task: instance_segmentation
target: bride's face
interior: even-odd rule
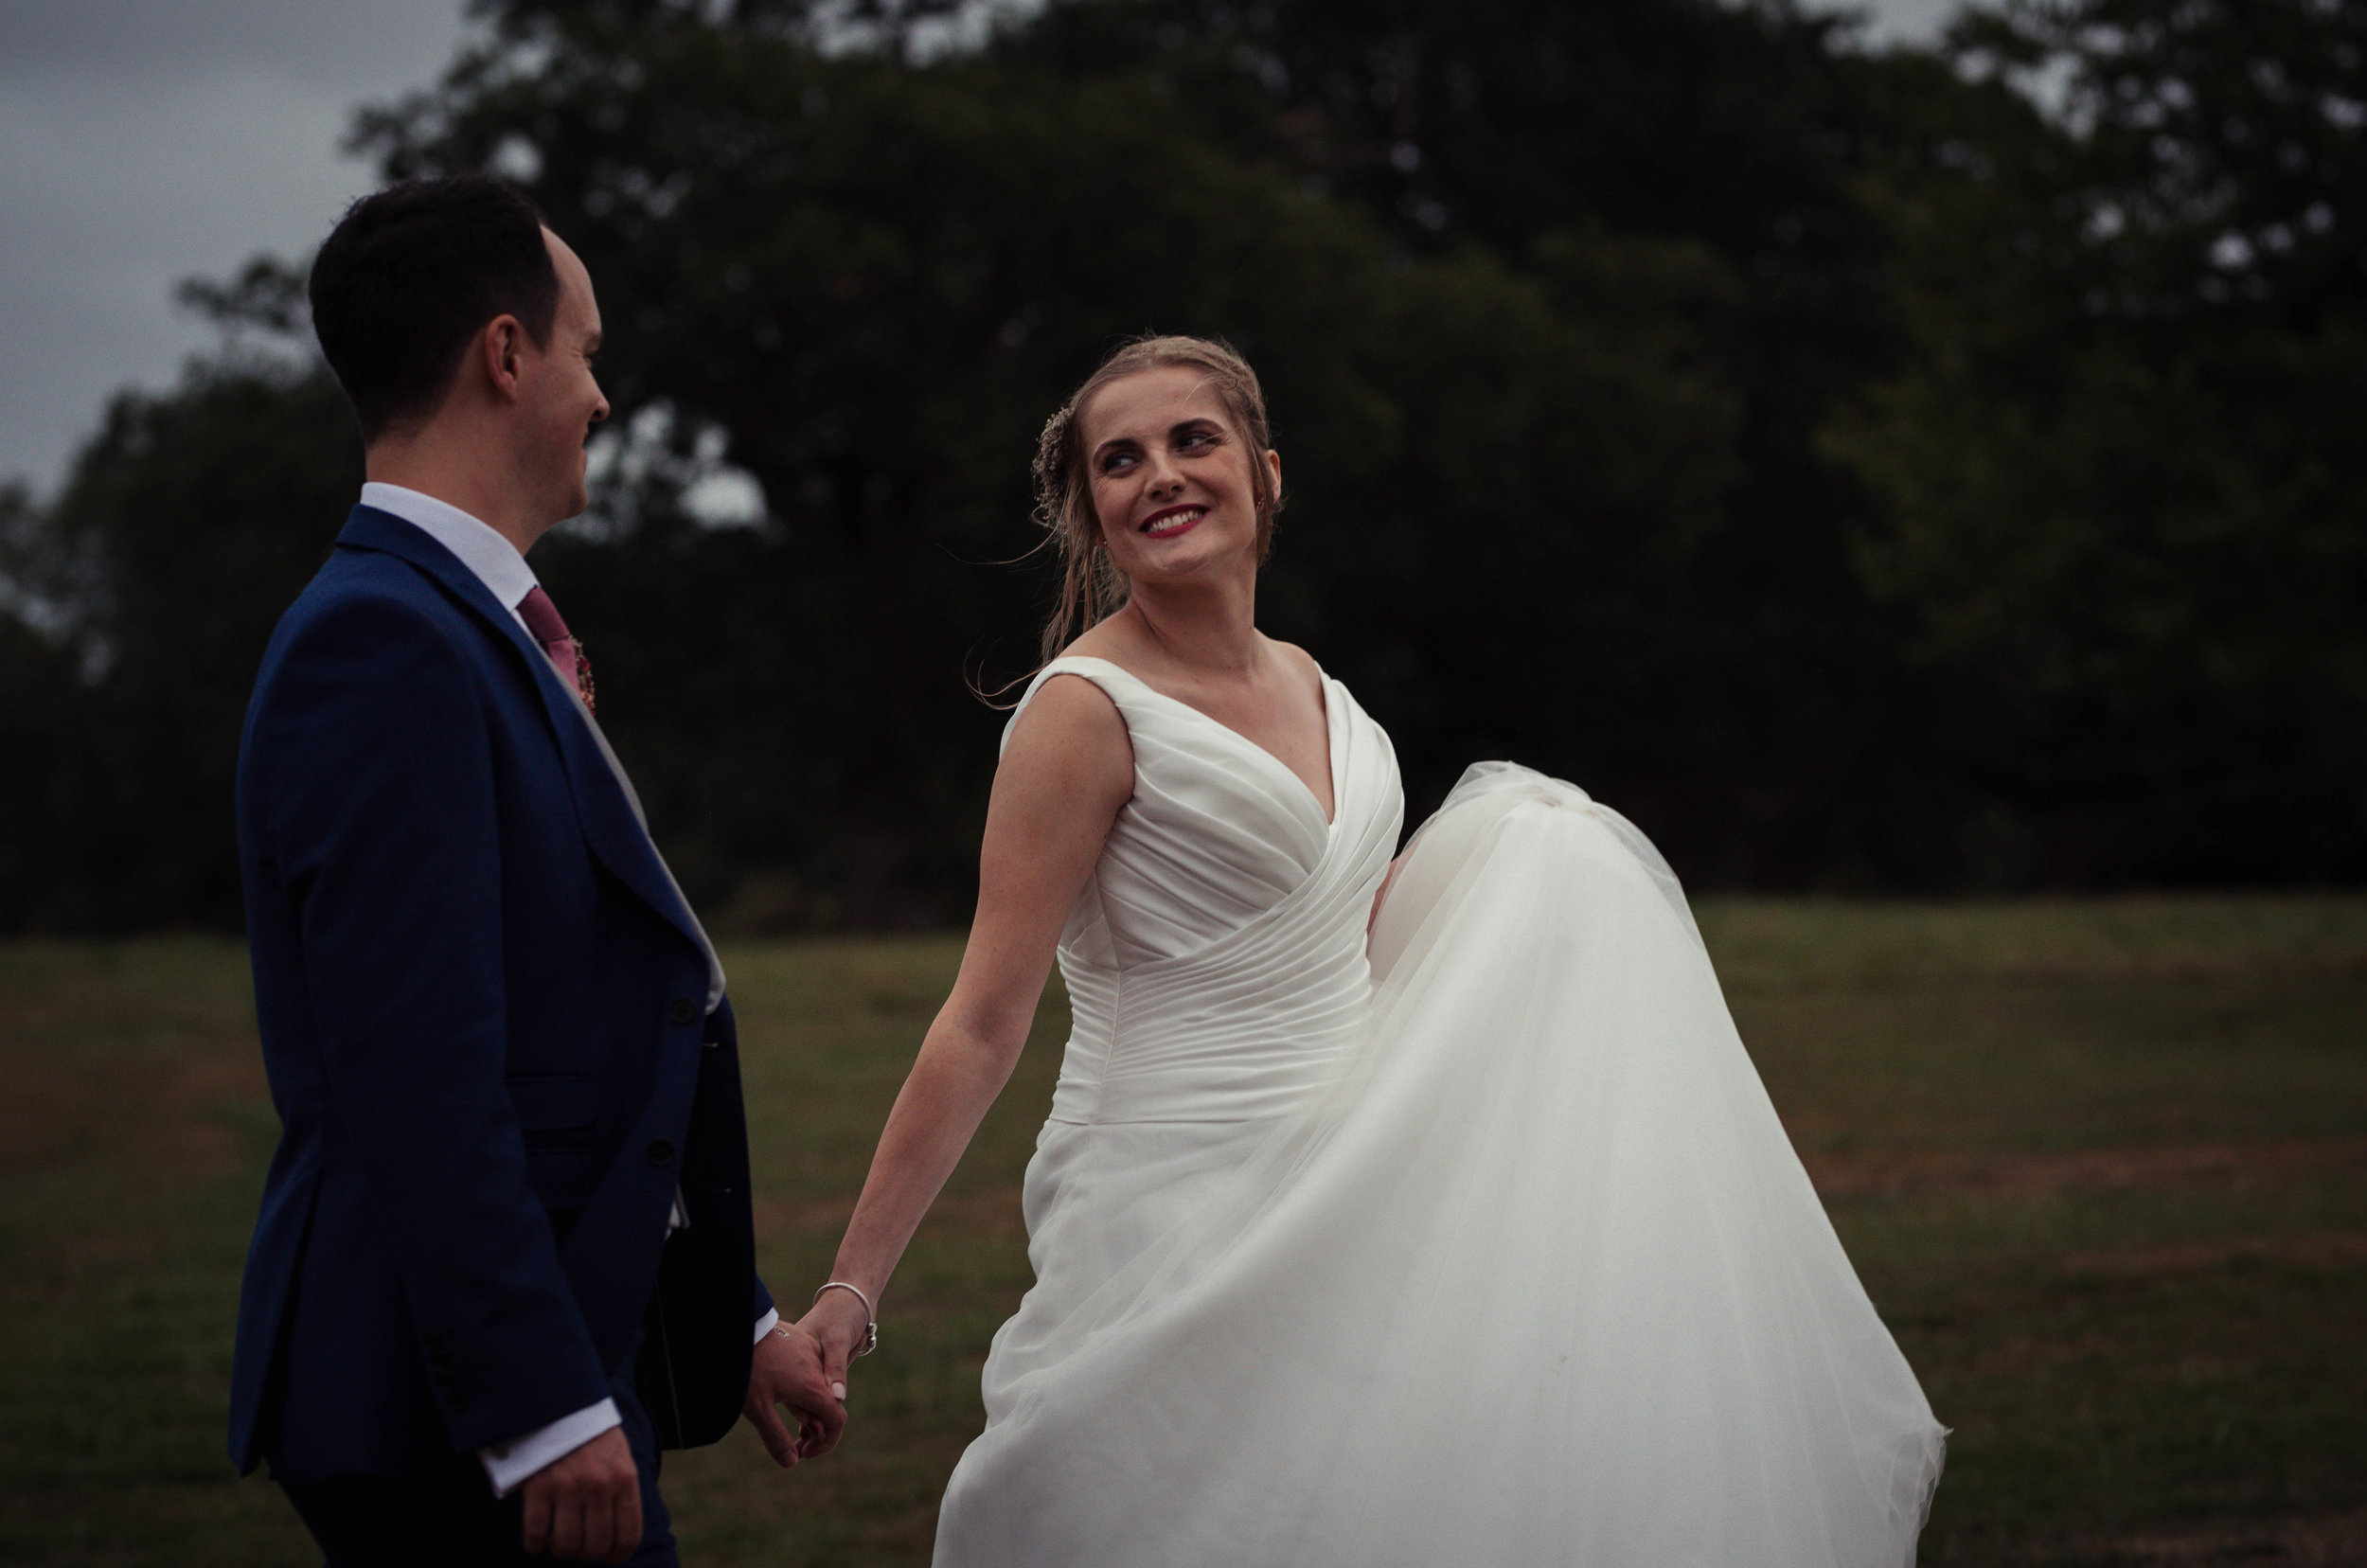
[[[1256,510],[1251,464],[1266,462],[1275,494],[1279,489],[1279,455],[1252,452],[1204,372],[1189,366],[1162,366],[1115,381],[1097,392],[1081,412],[1080,422],[1095,512],[1113,564],[1131,580],[1171,580],[1242,563],[1254,572],[1256,561]]]

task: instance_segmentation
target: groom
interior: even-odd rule
[[[845,1422],[810,1338],[780,1323],[754,1269],[747,1147],[732,1012],[715,953],[648,834],[635,798],[594,719],[590,668],[525,556],[540,535],[586,506],[584,441],[609,409],[591,368],[601,319],[585,267],[510,187],[476,176],[402,184],[356,204],[321,248],[310,282],[315,330],[363,431],[368,481],[328,561],[276,628],[250,706],[239,772],[239,837],[264,1059],[283,1129],[251,1247],[238,1324],[229,1447],[242,1472],[264,1459],[332,1564],[508,1564],[537,1556],[664,1565],[677,1561],[657,1480],[659,1449],[713,1442],[745,1411],[779,1464],[828,1450]]]

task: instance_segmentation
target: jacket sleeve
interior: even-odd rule
[[[507,1091],[503,866],[489,729],[468,653],[424,614],[387,599],[336,605],[296,633],[258,712],[263,833],[297,910],[307,981],[330,1107],[356,1152],[372,1215],[407,1296],[420,1356],[456,1452],[512,1439],[608,1397],[610,1387],[561,1263],[554,1234],[530,1184],[523,1138]]]

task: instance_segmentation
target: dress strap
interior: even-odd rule
[[[1118,709],[1122,720],[1128,719],[1129,703],[1138,690],[1149,690],[1143,681],[1111,661],[1084,655],[1063,655],[1048,663],[1037,673],[1007,719],[998,749],[998,756],[1006,750],[1010,736],[1020,717],[1047,680],[1058,674],[1073,674],[1092,682],[1105,693]]]

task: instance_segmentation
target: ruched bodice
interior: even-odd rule
[[[1324,679],[1334,810],[1328,822],[1309,787],[1273,755],[1223,724],[1104,660],[1069,656],[1047,665],[1020,705],[1057,674],[1081,676],[1108,694],[1126,724],[1134,754],[1135,791],[1116,817],[1094,873],[1074,906],[1058,954],[1075,1019],[1052,1113],[1055,1122],[1251,1121],[1290,1110],[1334,1068],[1360,1030],[1371,986],[1364,929],[1402,823],[1402,793],[1389,740],[1339,682]]]

